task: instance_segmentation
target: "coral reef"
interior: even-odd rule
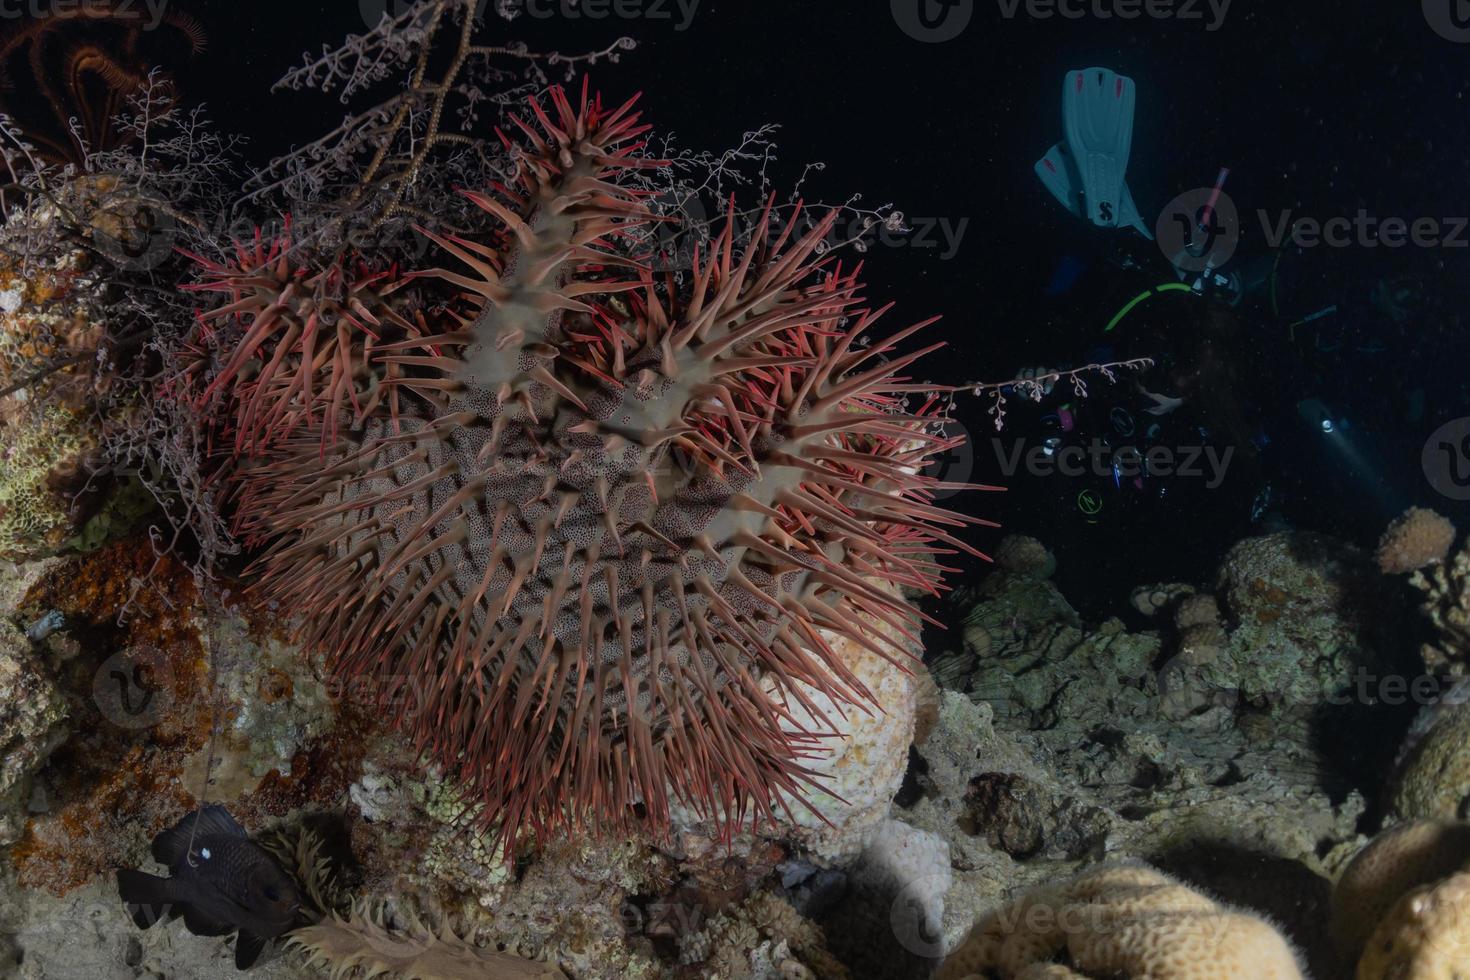
[[[1098,616],[1064,596],[1046,543],[1008,534],[987,569],[950,594],[946,576],[977,553],[973,518],[946,511],[948,451],[961,448],[946,390],[917,377],[925,322],[890,331],[838,240],[838,216],[769,195],[759,133],[707,168],[650,135],[634,108],[549,84],[550,76],[629,48],[550,58],[476,38],[490,11],[458,0],[419,0],[296,69],[281,87],[328,89],[352,107],[343,124],[237,185],[196,116],[174,140],[143,139],[150,158],[86,154],[83,176],[36,161],[13,178],[0,237],[0,555],[46,561],[0,572],[0,972],[32,980],[234,976],[226,945],[176,928],[133,929],[107,875],[144,859],[149,838],[205,798],[227,805],[301,882],[308,922],[257,971],[264,978],[443,977],[834,980],[1172,978],[1344,976],[1337,950],[1368,980],[1453,977],[1465,959],[1470,898],[1470,781],[1470,686],[1457,685],[1417,721],[1388,787],[1374,762],[1397,738],[1338,737],[1369,705],[1333,703],[1362,672],[1401,666],[1396,574],[1410,571],[1440,640],[1424,654],[1432,672],[1457,676],[1470,661],[1470,548],[1451,558],[1454,528],[1426,510],[1395,521],[1374,557],[1323,535],[1289,532],[1243,540],[1195,582],[1146,585]],[[123,142],[146,135],[151,111],[178,119],[175,93],[99,48],[101,98],[138,100]],[[1385,831],[1330,885],[1361,843],[1366,814],[1441,819]],[[750,212],[726,197],[742,159],[762,167]],[[666,200],[692,169],[710,171],[692,204]],[[231,248],[220,233],[226,216],[266,224]],[[720,220],[699,216],[704,191],[720,194]],[[680,217],[678,263],[659,253]],[[196,40],[187,20],[153,39]]]
[[[1229,550],[1219,570],[1216,593],[1231,627],[1228,654],[1215,672],[1221,686],[1234,686],[1244,699],[1260,705],[1286,709],[1315,705],[1348,689],[1360,670],[1382,673],[1384,638],[1380,635],[1396,607],[1368,558],[1352,547],[1322,535],[1302,532],[1283,532],[1241,542]]]
[[[1376,557],[1380,568],[1385,574],[1401,574],[1416,571],[1430,565],[1442,563],[1446,558],[1457,536],[1455,527],[1446,517],[1426,508],[1412,507],[1390,524],[1379,541]]]
[[[1128,864],[1101,867],[1068,882],[1031,891],[1011,905],[980,920],[963,944],[943,962],[936,980],[1014,980],[1038,977],[1035,967],[1050,964],[1071,971],[1049,975],[1140,980],[1303,980],[1295,951],[1269,923],[1256,916],[1232,910],[1146,866]]]
[[[906,793],[894,815],[942,837],[950,847],[954,881],[945,901],[944,939],[952,947],[972,921],[1001,904],[1011,889],[1042,885],[1108,855],[1137,856],[1285,924],[1320,974],[1331,968],[1331,944],[1325,928],[1331,875],[1357,847],[1357,822],[1367,805],[1355,785],[1378,788],[1355,772],[1339,770],[1328,734],[1315,724],[1320,702],[1292,705],[1239,698],[1233,641],[1217,597],[1187,585],[1142,588],[1153,629],[1135,634],[1120,619],[1086,625],[1051,584],[996,568],[977,586],[956,590],[946,619],[973,624],[960,652],[930,648],[934,676],[944,688],[936,726],[909,769],[914,790]],[[1325,635],[1350,638],[1349,647],[1367,647],[1346,620],[1322,610]],[[1308,646],[1295,654],[1315,665],[1319,653]],[[876,975],[905,976],[896,965]]]
[[[11,853],[22,883],[65,893],[113,866],[139,859],[154,833],[175,821],[202,790],[252,824],[326,799],[334,806],[355,776],[362,752],[363,730],[352,705],[330,696],[320,663],[221,605],[211,608],[186,568],[126,539],[82,557],[54,561],[32,574],[15,611],[22,622],[36,624],[36,656],[52,676],[75,733],[34,777],[45,798],[31,807],[23,833]]]

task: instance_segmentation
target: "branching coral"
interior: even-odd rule
[[[577,102],[553,88],[550,110],[533,101],[512,181],[466,195],[499,226],[484,237],[432,236],[465,270],[434,269],[409,278],[413,286],[453,291],[421,321],[339,301],[333,319],[299,306],[301,294],[346,281],[330,271],[265,273],[278,258],[209,270],[241,325],[203,396],[240,435],[232,473],[246,539],[265,548],[260,593],[298,614],[302,639],[333,654],[339,674],[378,677],[398,723],[476,797],[509,849],[521,827],[668,828],[672,800],[726,826],[773,819],[811,789],[806,759],[823,752],[823,719],[801,684],[844,706],[872,699],[832,649],[834,635],[902,663],[919,619],[896,588],[939,589],[934,549],[969,548],[950,532],[970,522],[929,503],[940,482],[920,472],[927,457],[952,445],[938,430],[932,386],[911,383],[902,372],[925,351],[894,353],[923,323],[865,346],[881,312],[860,308],[856,276],[818,253],[833,219],[776,228],[769,211],[741,249],[728,226],[682,287],[655,277],[617,243],[652,217],[628,179],[658,162],[640,156],[633,102],[608,110],[584,89]],[[798,703],[818,724],[794,723]]]
[[[1409,578],[1412,584],[1426,595],[1421,608],[1439,633],[1437,644],[1425,645],[1422,652],[1429,670],[1441,670],[1454,676],[1464,676],[1470,669],[1470,546],[1466,546],[1449,560],[1417,571]]]

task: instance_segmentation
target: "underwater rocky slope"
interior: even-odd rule
[[[1210,582],[1141,586],[1116,619],[1085,623],[1050,582],[1051,556],[1034,539],[1006,538],[993,571],[959,591],[940,613],[948,622],[911,680],[892,673],[883,725],[856,726],[834,773],[867,795],[827,811],[836,826],[794,824],[722,844],[691,829],[664,841],[629,834],[598,842],[574,836],[523,850],[509,867],[478,837],[455,830],[468,801],[326,677],[323,667],[245,609],[208,611],[177,568],[171,602],[146,605],[121,628],[114,616],[151,551],[132,538],[91,553],[8,566],[5,605],[6,953],[21,977],[227,976],[234,972],[227,945],[174,928],[137,931],[114,894],[110,868],[143,865],[150,836],[192,805],[209,733],[203,682],[213,669],[223,720],[211,793],[273,847],[310,893],[317,923],[295,932],[288,952],[256,969],[265,976],[302,977],[371,966],[406,976],[922,976],[939,967],[947,950],[963,949],[940,976],[1020,977],[1019,950],[1077,968],[1066,976],[1236,976],[1260,954],[1260,976],[1348,976],[1357,950],[1370,949],[1357,977],[1430,976],[1465,950],[1463,918],[1432,911],[1459,908],[1470,775],[1460,674],[1467,653],[1452,625],[1467,605],[1464,549],[1412,573],[1438,629],[1431,643],[1441,694],[1414,719],[1362,700],[1357,685],[1410,669],[1401,637],[1415,622],[1403,586],[1362,551],[1317,535],[1287,532],[1241,542]],[[1216,964],[1143,974],[1142,955],[1110,942],[1175,896],[1201,920],[1176,954]],[[142,728],[105,692],[110,660],[140,647],[151,651],[170,709]],[[1006,904],[1022,898],[1036,907],[1089,910],[1102,936],[1091,945],[1074,929],[1006,941]],[[1201,935],[1235,947],[1188,952]],[[1003,932],[989,954],[976,937],[986,928]],[[1371,621],[1360,615],[1364,593],[1380,596]]]

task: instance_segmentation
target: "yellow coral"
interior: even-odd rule
[[[1152,869],[1141,865],[1112,865],[1092,871],[1064,884],[1042,888],[978,922],[964,942],[941,966],[936,980],[1083,980],[1106,977],[1121,980],[1302,980],[1303,975],[1292,947],[1270,924],[1252,915],[1227,908]]]

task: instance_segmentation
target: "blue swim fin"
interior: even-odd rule
[[[1034,166],[1037,175],[1054,197],[1076,217],[1085,218],[1085,206],[1082,179],[1075,162],[1067,151],[1064,144],[1057,144]],[[1124,183],[1116,223],[1117,227],[1132,227],[1147,239],[1153,240],[1154,234],[1143,220],[1128,187]]]
[[[1114,227],[1125,224],[1122,213],[1126,172],[1130,156],[1137,88],[1131,79],[1104,68],[1089,68],[1068,73],[1064,81],[1063,100],[1064,143],[1077,168],[1085,216],[1096,225]]]

